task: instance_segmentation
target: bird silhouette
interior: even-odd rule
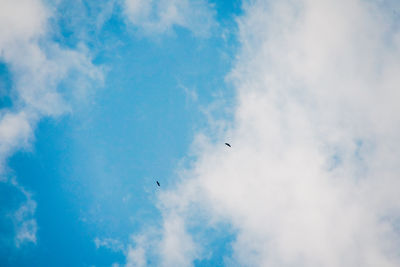
[[[228,143],[225,143],[226,146],[230,147],[232,146]]]
[[[159,187],[160,185],[160,184],[157,180],[156,182]]]

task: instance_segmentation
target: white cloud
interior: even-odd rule
[[[134,247],[130,246],[128,246],[126,257],[126,266],[129,267],[139,267],[146,266],[147,259],[146,258],[146,251],[150,250],[149,243],[151,242],[148,238],[148,234],[146,235],[136,236],[132,237],[133,241],[136,245]]]
[[[23,42],[27,42],[32,39],[37,37],[37,36],[45,33],[46,29],[46,21],[50,15],[49,10],[44,6],[40,0],[18,0],[14,1],[6,0],[1,0],[0,21],[0,45],[2,53],[5,46],[12,45],[17,41]]]
[[[96,237],[94,241],[95,243],[96,248],[98,249],[101,247],[105,247],[112,250],[113,251],[123,251],[125,250],[124,246],[119,240],[110,238],[100,238]]]
[[[191,88],[182,84],[183,83],[178,82],[178,87],[179,87],[184,90],[183,91],[185,95],[187,104],[192,103],[194,103],[198,101],[198,95],[196,89],[197,88]]]
[[[214,11],[211,4],[204,0],[125,0],[124,5],[125,14],[129,22],[138,28],[145,34],[151,35],[160,34],[167,32],[171,32],[174,26],[180,26],[188,29],[198,36],[206,36],[210,33],[211,27],[215,24],[214,17]]]
[[[20,191],[24,196],[26,200],[15,212],[13,218],[15,229],[16,234],[15,239],[15,243],[17,247],[26,242],[31,242],[36,244],[37,223],[34,217],[35,212],[37,204],[32,198],[31,194],[25,190],[22,186],[18,184],[16,180],[13,177],[9,182]]]
[[[186,229],[195,228],[197,232],[217,226],[219,222],[229,223],[237,235],[232,244],[233,254],[227,256],[227,265],[250,266],[399,266],[400,175],[400,112],[398,103],[400,78],[400,31],[394,14],[390,8],[393,2],[382,2],[354,0],[253,1],[244,3],[244,14],[238,20],[241,49],[229,79],[236,86],[237,102],[233,125],[221,135],[219,144],[212,143],[201,134],[194,145],[197,158],[191,169],[182,171],[182,180],[174,190],[160,194],[160,208],[164,215],[164,226],[179,221],[180,233],[175,233],[171,248],[176,244],[184,244],[190,239],[188,248],[207,249],[199,235],[190,236]],[[190,266],[192,261],[202,255],[177,249],[183,266]],[[151,240],[160,244],[169,243],[168,228],[163,227],[158,240]],[[232,145],[231,150],[222,145],[228,137]],[[171,251],[161,250],[159,257],[168,257]],[[144,243],[142,255],[146,255],[147,249]]]
[[[172,212],[167,212],[164,222],[161,233],[154,228],[148,228],[141,234],[132,236],[132,240],[133,246],[129,245],[125,253],[126,255],[126,266],[145,266],[149,265],[166,266],[191,266],[191,260],[200,257],[201,248],[194,244],[192,237],[187,233],[185,223],[182,217]]]
[[[196,258],[198,253],[198,249],[193,242],[192,238],[185,230],[185,225],[183,219],[175,214],[169,213],[167,218],[165,218],[164,223],[162,242],[160,242],[159,246],[159,250],[162,257],[161,258],[162,266],[187,266],[191,265],[191,260]]]
[[[76,99],[84,96],[88,79],[101,80],[102,76],[101,71],[93,65],[85,47],[81,45],[75,49],[64,48],[50,39],[50,31],[49,20],[52,16],[52,10],[39,0],[1,0],[0,19],[0,62],[6,65],[10,72],[12,79],[12,88],[10,94],[12,101],[12,107],[0,109],[0,174],[1,180],[5,181],[5,161],[15,150],[28,147],[33,138],[35,125],[43,116],[58,116],[70,111],[70,104],[67,99]],[[26,241],[36,242],[36,222],[32,218],[35,208],[34,201],[30,199],[15,213],[17,224],[17,245]],[[69,87],[67,91],[60,92],[60,82]],[[64,82],[69,76],[74,76],[74,83]],[[29,219],[24,215],[30,213]]]
[[[23,147],[28,145],[31,134],[32,129],[27,114],[23,111],[18,113],[14,113],[8,112],[0,113],[1,118],[0,123],[0,174],[4,169],[4,165],[3,167],[5,157],[8,156],[9,151],[13,148],[19,146]]]

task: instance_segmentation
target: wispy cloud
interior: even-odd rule
[[[214,17],[215,12],[211,4],[210,4],[205,0],[167,0],[125,0],[124,5],[125,13],[129,22],[136,27],[143,33],[147,35],[153,35],[171,32],[174,26],[178,26],[186,28],[194,33],[195,35],[204,37],[210,34],[211,28],[216,23]]]
[[[179,82],[178,81],[178,86],[182,89],[186,97],[186,102],[189,103],[194,103],[198,101],[198,95],[196,89],[197,88],[191,88],[182,84]]]
[[[98,249],[101,247],[105,247],[114,251],[124,251],[124,246],[119,240],[110,238],[100,238],[96,237],[94,241],[96,248]]]
[[[258,266],[400,266],[399,250],[400,244],[398,223],[400,218],[400,151],[400,112],[398,103],[400,78],[400,33],[396,16],[392,11],[393,2],[365,1],[310,0],[296,1],[253,1],[243,3],[244,13],[238,20],[241,49],[229,79],[235,85],[238,104],[235,111],[233,125],[220,136],[220,142],[216,145],[202,135],[195,143],[197,159],[191,169],[182,171],[182,180],[174,190],[161,193],[159,203],[166,226],[179,220],[179,234],[174,235],[178,240],[172,244],[185,244],[189,240],[188,251],[177,249],[179,256],[170,258],[167,266],[190,266],[200,254],[191,252],[207,249],[198,234],[223,222],[229,223],[237,235],[232,244],[233,255],[226,255],[226,265]],[[169,239],[169,227],[163,227],[154,243],[167,244]],[[141,242],[141,262],[145,262],[147,247]],[[227,150],[222,144],[229,137],[233,148]],[[169,251],[159,250],[159,258],[169,257]]]
[[[26,200],[15,212],[13,218],[16,234],[15,239],[15,243],[17,247],[26,242],[31,242],[36,244],[37,238],[36,239],[37,227],[37,223],[34,217],[35,212],[37,204],[32,198],[31,194],[25,190],[22,186],[17,183],[15,179],[11,179],[11,184],[17,188],[24,196]]]
[[[0,15],[0,61],[9,68],[12,81],[10,95],[12,99],[12,106],[0,109],[0,174],[1,180],[5,181],[5,167],[6,159],[18,149],[28,147],[34,138],[34,127],[43,116],[58,116],[72,110],[68,99],[76,99],[84,95],[87,79],[102,80],[101,70],[92,64],[90,56],[83,43],[74,49],[64,47],[52,40],[49,22],[53,15],[53,10],[40,0],[29,1],[25,0],[14,1],[3,0],[1,4]],[[32,218],[36,205],[29,195],[28,200],[15,214],[15,220],[17,224],[17,245],[26,241],[36,242],[36,222]],[[62,91],[60,86],[61,82],[65,82],[69,76],[75,76],[75,83],[64,83],[68,88]]]

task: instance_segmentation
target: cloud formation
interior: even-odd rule
[[[31,242],[36,244],[37,238],[36,236],[37,232],[37,223],[34,217],[35,212],[37,204],[32,198],[31,194],[25,190],[22,186],[17,183],[15,179],[12,179],[11,184],[19,190],[23,195],[26,200],[15,212],[13,217],[16,236],[15,237],[15,243],[17,247],[18,247],[25,242]]]
[[[52,27],[49,22],[52,17],[52,8],[39,0],[2,0],[0,12],[0,62],[6,66],[12,78],[12,84],[9,92],[12,102],[11,107],[2,107],[0,111],[0,180],[10,182],[6,177],[6,159],[18,149],[29,147],[34,137],[34,127],[43,116],[58,116],[70,111],[70,104],[67,99],[77,99],[85,89],[87,79],[101,79],[102,75],[100,70],[92,64],[86,49],[81,45],[75,49],[63,47],[51,39]],[[36,204],[25,190],[14,181],[13,184],[26,195],[28,200],[14,215],[18,230],[16,241],[17,246],[26,241],[36,242],[36,223],[33,217]],[[77,82],[71,83],[66,82],[67,78],[73,75]],[[69,88],[61,90],[61,82],[65,82],[64,86]]]
[[[214,11],[211,5],[205,0],[125,0],[124,5],[125,14],[129,22],[138,28],[144,34],[148,35],[163,34],[161,33],[171,32],[174,26],[179,26],[188,29],[198,36],[206,36],[210,33],[211,27],[215,24],[214,17]]]
[[[113,251],[124,251],[124,247],[122,243],[119,241],[115,239],[109,238],[99,239],[101,238],[96,237],[94,241],[96,248],[98,249],[101,247],[105,247],[110,249]]]
[[[190,169],[181,171],[181,180],[175,189],[163,192],[158,201],[163,217],[163,226],[155,242],[161,247],[168,242],[169,251],[161,250],[153,257],[162,266],[191,266],[195,259],[207,255],[206,229],[218,227],[219,223],[228,223],[236,237],[232,243],[232,255],[225,255],[225,265],[230,266],[372,266],[399,266],[400,175],[400,112],[398,103],[400,78],[400,31],[398,19],[392,9],[398,9],[396,2],[349,0],[298,1],[285,0],[281,1],[250,1],[243,4],[244,15],[238,18],[240,50],[229,78],[236,88],[237,102],[232,126],[221,135],[217,144],[200,133],[194,144],[195,161]],[[149,258],[148,242],[134,242],[128,255],[140,255],[126,258],[128,267],[137,258],[143,266]],[[170,229],[180,229],[173,236],[179,240],[170,242]],[[233,146],[228,150],[223,144],[228,138]],[[147,236],[145,231],[138,236]],[[170,251],[180,253],[179,257]]]

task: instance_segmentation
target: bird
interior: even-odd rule
[[[230,147],[232,146],[228,143],[225,143],[226,146]]]
[[[157,185],[160,186],[160,185],[159,181],[156,181]]]

